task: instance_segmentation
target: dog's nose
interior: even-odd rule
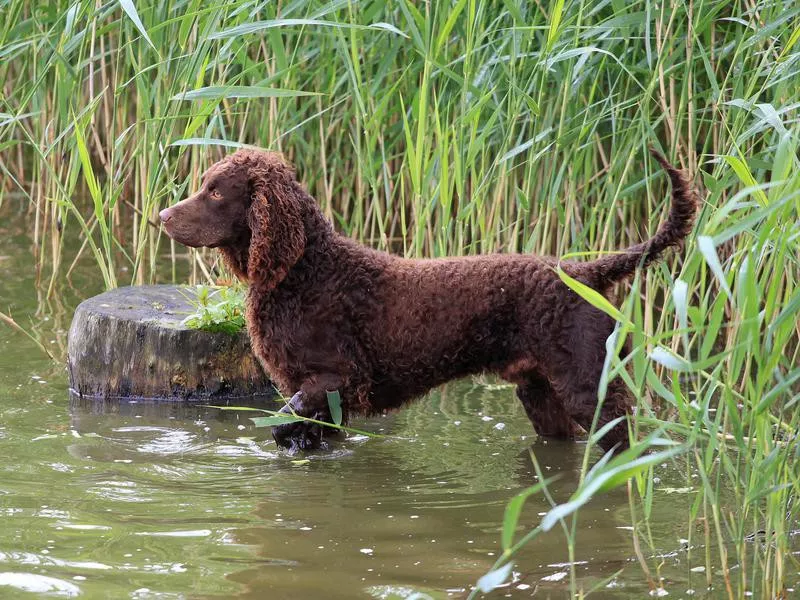
[[[165,223],[172,217],[171,213],[169,208],[160,211],[159,216],[162,222]]]

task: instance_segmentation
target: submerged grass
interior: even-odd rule
[[[197,185],[199,172],[231,148],[251,144],[285,151],[338,229],[379,248],[419,256],[498,251],[596,254],[638,242],[654,231],[669,206],[665,179],[644,157],[650,143],[695,174],[705,201],[683,260],[670,258],[625,289],[619,329],[610,347],[631,336],[632,355],[608,361],[607,375],[621,374],[638,398],[636,433],[659,431],[687,449],[686,484],[694,501],[681,535],[702,552],[710,582],[730,597],[780,597],[797,565],[791,549],[798,526],[800,359],[799,175],[800,4],[774,0],[702,0],[683,3],[622,0],[483,3],[471,0],[420,3],[398,0],[265,3],[249,0],[218,3],[183,0],[152,3],[0,0],[0,204],[21,197],[30,206],[35,268],[42,288],[51,295],[80,259],[94,260],[106,285],[153,282],[166,254],[174,277],[213,284],[221,274],[213,253],[179,248],[161,234],[156,213]],[[629,481],[635,551],[650,543],[646,520],[663,500],[646,463]],[[568,542],[575,546],[580,510],[561,514]],[[74,233],[84,240],[79,255],[64,255],[63,239]],[[642,568],[656,590],[658,567],[641,558]],[[590,471],[587,450],[584,485],[600,474]]]

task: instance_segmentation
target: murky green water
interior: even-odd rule
[[[504,505],[514,494],[535,482],[529,450],[550,473],[563,476],[551,488],[557,500],[564,500],[577,485],[583,445],[537,441],[510,388],[459,382],[394,415],[358,423],[358,427],[390,435],[381,439],[352,438],[337,444],[333,453],[310,455],[305,463],[278,451],[267,430],[254,430],[246,415],[175,405],[143,403],[69,403],[64,364],[51,362],[25,337],[0,325],[0,598],[29,597],[27,590],[91,598],[409,598],[419,591],[433,598],[462,597],[497,558]],[[24,217],[0,209],[0,310],[10,310],[19,323],[35,331],[58,358],[63,358],[73,306],[82,298],[101,290],[90,263],[76,272],[73,284],[59,287],[54,299],[39,304]],[[634,554],[627,494],[622,490],[599,499],[582,512],[576,553],[578,582],[586,590],[621,571],[595,598],[643,598],[650,589]],[[654,544],[641,544],[649,566],[673,597],[706,597],[705,574],[693,571],[679,540],[686,535],[686,499],[666,483],[676,477],[665,466],[650,532]],[[561,531],[552,531],[532,544],[519,557],[512,582],[491,597],[568,597],[567,551]],[[522,520],[527,530],[550,505],[538,495],[530,500]]]

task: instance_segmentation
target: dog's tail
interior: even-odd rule
[[[650,152],[667,173],[671,181],[672,189],[671,207],[668,218],[660,227],[654,236],[645,242],[630,247],[620,252],[603,257],[587,264],[597,287],[604,287],[623,280],[633,274],[637,267],[646,267],[660,256],[663,251],[672,246],[678,246],[691,230],[695,218],[698,202],[696,193],[686,173],[674,167],[656,149],[650,148]]]

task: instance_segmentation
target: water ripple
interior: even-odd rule
[[[7,586],[21,591],[40,594],[47,594],[52,596],[69,597],[77,597],[80,593],[80,588],[74,584],[52,577],[28,573],[6,572],[0,574],[0,587]]]

